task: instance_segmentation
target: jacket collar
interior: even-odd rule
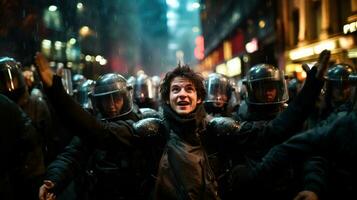
[[[179,115],[174,111],[171,108],[168,104],[164,104],[163,107],[162,105],[163,109],[164,118],[167,122],[170,129],[174,131],[180,138],[193,145],[197,145],[200,144],[199,136],[200,136],[201,131],[203,131],[205,127],[205,123],[204,119],[206,115],[204,108],[202,104],[197,105],[197,108],[192,112],[186,115]]]

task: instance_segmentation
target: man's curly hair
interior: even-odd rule
[[[170,88],[172,80],[176,77],[183,77],[188,79],[191,80],[197,92],[197,98],[202,100],[202,102],[205,98],[206,94],[206,92],[203,81],[205,81],[204,80],[200,73],[195,72],[187,65],[182,66],[179,64],[176,68],[166,74],[160,86],[160,92],[162,100],[165,103],[169,101],[170,92]]]

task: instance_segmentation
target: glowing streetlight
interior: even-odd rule
[[[53,5],[50,5],[48,9],[49,11],[53,12],[57,10],[57,6]]]

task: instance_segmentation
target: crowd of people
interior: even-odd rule
[[[79,74],[74,75],[72,84],[67,84],[62,75],[53,71],[44,55],[37,53],[35,59],[36,70],[25,68],[13,58],[0,57],[0,115],[2,128],[0,152],[7,161],[1,168],[0,199],[38,199],[42,200],[65,199],[82,199],[86,200],[103,199],[234,199],[301,199],[305,200],[336,199],[355,197],[356,177],[357,134],[354,86],[355,68],[347,64],[330,62],[330,52],[325,50],[311,69],[304,65],[307,75],[306,79],[297,87],[293,84],[288,85],[283,71],[275,66],[265,63],[256,65],[250,68],[241,84],[236,84],[223,74],[211,73],[206,79],[187,65],[179,65],[166,73],[162,79],[141,74],[126,79],[118,73],[103,74],[96,80],[90,80]]]

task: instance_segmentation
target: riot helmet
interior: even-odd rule
[[[159,90],[161,79],[159,76],[156,75],[151,78],[153,87],[154,101],[159,102],[160,100],[160,94]]]
[[[95,85],[95,81],[90,79],[89,79],[85,81],[80,85],[79,84],[77,98],[78,102],[83,108],[88,109],[93,109],[91,99],[90,101],[89,95],[91,95],[94,89]]]
[[[20,64],[13,59],[14,58],[4,57],[0,57],[0,93],[2,93],[15,102],[18,102],[19,100],[27,90],[26,84],[23,76],[22,71],[20,68]]]
[[[225,76],[221,74],[215,73],[211,73],[213,74],[209,74],[209,75],[205,82],[205,86],[207,91],[207,95],[205,100],[204,101],[205,105],[209,105],[214,107],[221,108],[225,107],[230,99],[232,94],[232,87],[228,77]]]
[[[113,73],[109,73],[99,77],[95,84],[92,96],[95,106],[95,107],[100,113],[104,119],[111,119],[123,116],[131,112],[133,107],[131,89],[127,84],[126,79],[122,76],[118,74]]]
[[[287,85],[285,80],[284,73],[280,70],[272,65],[266,64],[259,64],[254,66],[248,71],[245,82],[247,91],[247,96],[246,100],[248,104],[259,105],[279,105],[284,103],[288,100],[288,96]]]
[[[145,105],[152,102],[152,101],[154,97],[152,79],[151,81],[150,77],[145,74],[139,74],[136,79],[133,87],[134,89],[134,94],[133,92],[135,104],[136,103],[139,107],[143,107],[140,105]]]
[[[344,103],[350,100],[352,91],[351,82],[350,84],[349,76],[354,73],[354,71],[353,67],[347,64],[333,64],[328,71],[326,78],[326,97],[330,99],[332,104],[339,105]]]
[[[127,85],[132,87],[132,89],[135,83],[136,79],[134,76],[130,76],[127,80]]]
[[[72,78],[72,86],[74,90],[78,90],[78,87],[86,81],[86,78],[81,74],[74,74]]]

